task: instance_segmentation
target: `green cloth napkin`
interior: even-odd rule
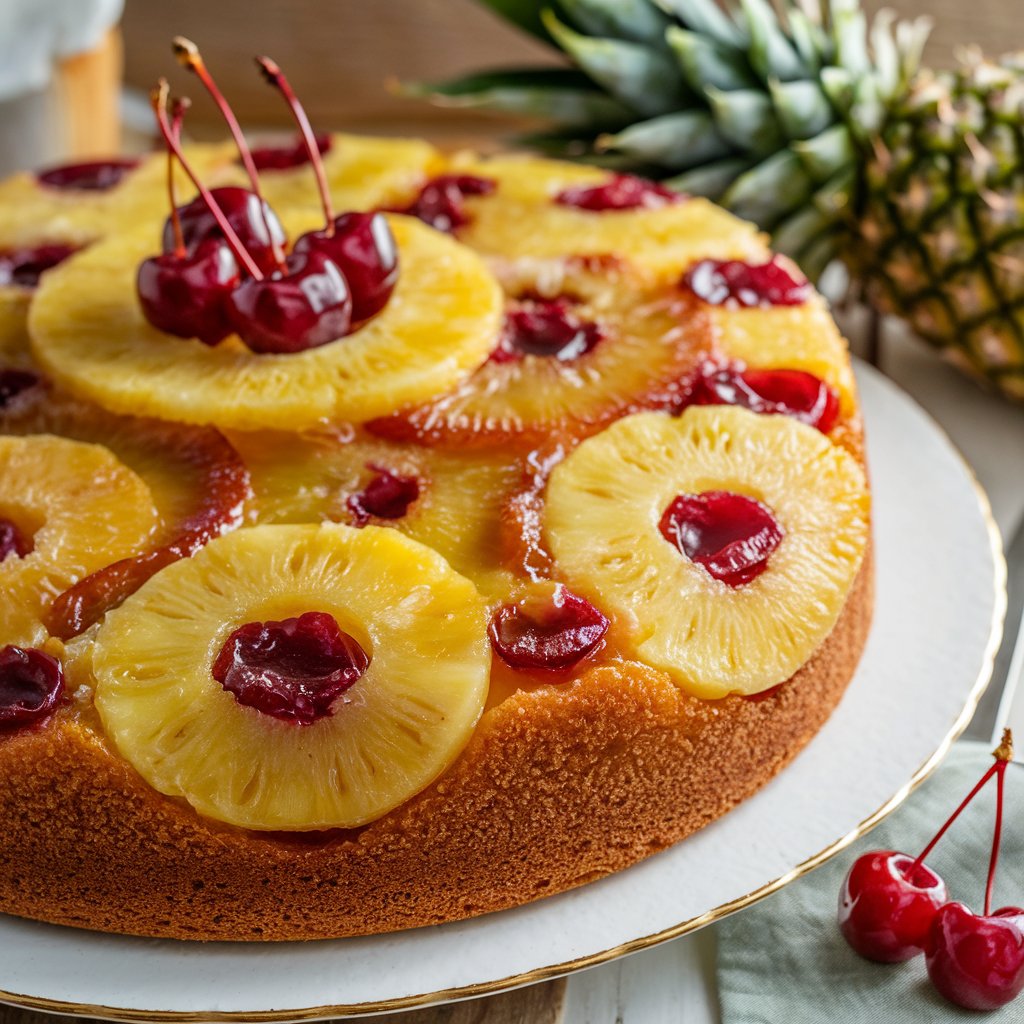
[[[940,1024],[945,1021],[983,1020],[988,1024],[1024,1023],[1024,994],[1001,1010],[988,1014],[966,1011],[947,1002],[933,989],[927,977],[923,956],[904,964],[882,965],[863,960],[845,944],[835,921],[840,886],[854,859],[870,849],[892,849],[916,856],[992,762],[991,745],[963,741],[955,746],[945,762],[901,807],[865,837],[820,868],[745,911],[729,917],[717,926],[718,953],[717,972],[723,1024]],[[993,779],[958,819],[927,861],[945,879],[951,898],[981,912],[994,822],[996,786]],[[1024,905],[1024,765],[1014,763],[1007,769],[1002,846],[992,906]]]

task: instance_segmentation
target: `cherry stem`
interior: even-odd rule
[[[168,121],[167,104],[169,87],[166,79],[160,79],[157,86],[151,93],[151,101],[161,133],[166,143],[198,191],[224,235],[226,241],[236,258],[255,280],[263,280],[264,276],[230,224],[216,200],[199,179],[185,157]]]
[[[285,269],[283,255],[273,237],[262,195],[257,171],[252,155],[238,121],[226,99],[216,84],[206,65],[196,44],[185,37],[177,36],[172,40],[173,52],[181,65],[196,74],[217,106],[229,128],[254,193],[259,201],[264,228],[271,245],[275,260],[281,269]]]
[[[168,146],[167,157],[167,188],[171,211],[170,215],[175,243],[175,256],[182,258],[186,255],[186,250],[180,218],[177,207],[176,193],[174,179],[174,171],[175,157],[173,151]],[[171,114],[171,127],[175,140],[180,144],[182,122],[189,105],[188,100],[184,97],[173,100]]]
[[[1001,744],[992,754],[997,760],[985,773],[916,859],[905,876],[911,878],[949,828],[990,779],[994,775],[999,774],[999,785],[1006,765],[1013,757],[1012,734],[1010,729],[1004,730]],[[1001,799],[997,811],[997,829],[1001,829]],[[990,869],[989,887],[994,871],[994,859]]]
[[[995,873],[998,861],[1001,841],[1004,795],[1004,789],[1005,773],[1008,761],[1001,760],[996,763],[997,782],[996,813],[993,840],[985,893],[983,914],[986,916],[990,915]]]
[[[276,63],[271,58],[263,56],[255,59],[267,82],[281,93],[289,107],[299,129],[315,174],[326,221],[326,235],[331,236],[334,232],[334,213],[322,159],[308,116],[293,90],[287,78]]]

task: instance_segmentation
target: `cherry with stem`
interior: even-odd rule
[[[997,782],[995,822],[982,913],[977,915],[961,902],[948,902],[934,914],[925,948],[925,959],[929,978],[940,994],[955,1004],[970,1010],[993,1010],[1008,1004],[1024,990],[1024,908],[1015,905],[992,910],[993,889],[1002,836],[1005,775],[1012,756],[1012,734],[1006,729],[1001,745],[994,753],[996,760],[971,796],[995,774]]]
[[[336,264],[349,283],[352,299],[352,325],[363,324],[381,310],[390,298],[398,279],[398,258],[396,245],[386,219],[381,213],[349,212],[335,216],[320,149],[306,113],[284,73],[272,58],[257,57],[257,63],[266,81],[281,93],[297,125],[315,175],[325,219],[324,229],[303,234],[296,242],[292,252],[299,253],[318,250]]]
[[[256,166],[240,125],[232,109],[207,68],[197,45],[183,36],[175,36],[172,42],[173,51],[180,64],[197,76],[217,106],[229,129],[250,182],[252,192],[257,199],[265,233],[270,242],[274,259],[279,269],[284,269],[283,252],[274,228],[271,224],[267,205],[263,197]]]

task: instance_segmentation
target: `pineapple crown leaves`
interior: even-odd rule
[[[808,274],[815,277],[836,251],[858,180],[858,162],[879,133],[892,106],[906,98],[930,27],[925,19],[898,23],[891,12],[881,12],[869,26],[857,0],[714,0],[480,0],[497,13],[566,54],[573,66],[496,70],[441,83],[404,86],[405,91],[443,104],[474,107],[549,119],[555,128],[524,139],[545,151],[657,176],[684,193],[707,196],[773,232],[775,245],[799,260]]]

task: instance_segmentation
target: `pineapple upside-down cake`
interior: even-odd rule
[[[301,135],[283,146],[182,145],[183,103],[153,94],[167,154],[20,175],[0,184],[0,865],[0,911],[58,923],[149,936],[241,940],[346,936],[419,926],[511,907],[619,870],[686,837],[752,794],[800,751],[842,696],[864,644],[871,611],[870,507],[857,398],[846,347],[819,295],[746,224],[707,202],[600,169],[522,157],[444,156],[425,143],[312,134],[279,68],[263,59],[263,72],[296,109]],[[217,93],[197,51],[179,40],[179,57]]]

